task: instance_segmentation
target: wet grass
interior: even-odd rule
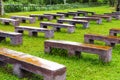
[[[113,48],[112,55],[112,60],[110,63],[106,64],[101,63],[98,59],[98,57],[99,56],[90,54],[82,53],[82,57],[80,59],[76,57],[67,57],[66,54],[64,56],[63,54],[67,52],[67,51],[62,50],[54,49],[52,51],[53,54],[45,54],[44,51],[44,41],[48,39],[44,38],[44,34],[39,33],[39,36],[37,37],[32,37],[28,36],[28,32],[25,32],[23,36],[23,44],[18,46],[13,46],[10,44],[10,40],[8,38],[6,42],[4,40],[1,44],[0,42],[0,47],[4,47],[19,51],[36,56],[53,61],[63,64],[67,67],[67,77],[66,75],[67,80],[120,80],[120,45],[117,45],[117,46]],[[79,42],[83,43],[84,41],[84,34],[91,33],[95,34],[99,34],[108,35],[109,33],[109,29],[112,28],[119,28],[120,26],[120,20],[115,20],[114,18],[111,22],[107,22],[104,20],[103,19],[103,23],[99,25],[94,22],[90,22],[90,25],[88,29],[82,29],[82,25],[77,25],[76,29],[74,33],[70,34],[65,31],[67,31],[66,29],[62,29],[61,32],[55,32],[54,38],[51,39],[59,40],[63,40]],[[66,10],[45,11],[29,12],[10,13],[8,14],[6,13],[4,17],[9,17],[13,15],[20,15],[29,16],[29,14],[40,14],[47,13],[64,12],[71,11],[84,10],[93,11],[99,14],[101,14],[106,12],[110,12],[113,10],[107,6],[103,6],[101,7],[83,8],[78,9]],[[0,70],[0,76],[1,80],[42,80],[42,78],[38,75],[32,75],[32,77],[28,77],[21,79],[12,74],[12,68],[8,66],[9,67],[1,67]],[[14,27],[11,25],[4,25],[0,24],[0,28],[1,30],[10,31],[14,31]],[[25,23],[21,23],[21,25],[32,26],[39,27],[39,25],[40,21],[36,21],[36,23],[34,24]],[[104,42],[96,42],[96,44],[100,45],[104,45]],[[56,22],[56,20],[52,20],[52,22]],[[48,20],[43,20],[46,21]]]

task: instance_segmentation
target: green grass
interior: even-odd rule
[[[82,58],[78,59],[77,57],[72,57],[70,58],[63,55],[57,55],[57,53],[61,53],[60,51],[56,50],[56,54],[52,55],[48,54],[44,54],[44,41],[48,39],[46,39],[44,38],[44,34],[39,33],[39,36],[37,37],[30,37],[28,36],[28,32],[24,32],[26,33],[23,36],[23,44],[19,46],[12,46],[9,39],[5,42],[0,43],[0,47],[4,47],[19,51],[36,56],[49,60],[57,62],[61,64],[64,64],[67,68],[67,77],[66,75],[67,80],[120,80],[120,45],[117,45],[114,49],[113,47],[112,56],[112,60],[110,63],[106,64],[101,63],[98,59],[98,56],[96,55],[82,53]],[[77,25],[75,32],[71,34],[67,33],[65,29],[61,30],[61,32],[55,32],[54,38],[52,39],[59,40],[63,40],[79,42],[83,43],[84,41],[84,37],[83,37],[85,33],[90,33],[108,35],[109,33],[109,29],[112,28],[119,28],[120,26],[120,21],[118,20],[113,19],[111,22],[106,22],[104,19],[103,22],[101,25],[99,25],[94,22],[90,22],[90,25],[88,29],[82,29],[82,25]],[[22,15],[29,16],[29,14],[39,14],[48,13],[63,12],[72,11],[83,10],[94,11],[99,14],[101,14],[106,12],[110,12],[113,10],[107,6],[104,6],[100,7],[96,7],[84,8],[68,10],[64,10],[46,11],[28,12],[11,13],[7,14],[7,12],[4,17],[9,17],[13,15]],[[12,67],[10,66],[6,66],[8,67],[1,67],[0,70],[0,76],[1,80],[43,80],[37,75],[33,75],[30,77],[28,77],[21,79],[12,74]],[[13,26],[5,25],[0,24],[0,28],[1,30],[10,31],[14,31],[14,27]],[[21,25],[40,27],[39,26],[40,21],[38,21],[34,24],[24,23],[26,24],[21,23]],[[100,45],[104,45],[104,43],[102,42],[96,42],[96,44]],[[56,22],[54,19],[52,22]],[[64,53],[63,51],[62,53]]]

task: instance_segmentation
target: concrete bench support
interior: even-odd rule
[[[6,37],[9,37],[10,39],[10,43],[14,45],[17,45],[22,44],[22,34],[13,32],[10,32],[0,31],[0,41],[2,41],[6,39]]]

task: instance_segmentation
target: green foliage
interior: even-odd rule
[[[112,55],[112,60],[110,63],[106,64],[99,62],[98,57],[99,56],[90,54],[82,53],[82,58],[78,58],[74,57],[70,58],[61,54],[61,53],[66,54],[66,51],[63,50],[53,49],[53,55],[51,54],[45,54],[44,51],[44,41],[49,39],[44,38],[44,34],[40,33],[39,32],[38,37],[32,37],[28,36],[28,32],[25,31],[24,35],[23,36],[23,44],[18,46],[14,46],[10,45],[9,41],[11,40],[7,39],[7,42],[4,42],[0,43],[0,47],[4,47],[8,48],[22,52],[36,56],[49,60],[57,62],[66,66],[67,68],[67,75],[66,80],[120,80],[120,45],[117,45],[117,46],[113,48]],[[66,32],[68,31],[66,29],[62,29],[61,32],[55,32],[54,38],[51,39],[60,40],[64,40],[78,42],[83,43],[84,41],[84,34],[89,33],[97,34],[108,35],[109,33],[109,29],[112,28],[119,28],[120,24],[120,21],[118,20],[112,19],[112,21],[110,22],[106,22],[104,19],[102,24],[96,24],[96,22],[90,22],[90,25],[88,29],[84,29],[83,30],[82,25],[77,25],[74,33],[70,34]],[[49,13],[64,12],[82,10],[93,11],[97,13],[98,14],[102,14],[106,12],[112,12],[110,8],[107,6],[102,6],[100,7],[91,7],[87,8],[71,9],[64,10],[44,11],[28,12],[10,13],[5,13],[7,14],[3,17],[10,17],[13,15],[28,16],[31,14],[38,14]],[[3,80],[42,80],[40,75],[34,75],[21,79],[20,79],[12,74],[12,67],[0,67],[0,79]],[[0,30],[10,31],[14,31],[14,27],[11,25],[4,25],[0,24]],[[36,21],[36,24],[22,23],[19,25],[28,26],[33,26],[37,27],[41,26],[38,24],[42,21]],[[97,45],[104,45],[103,41],[102,43],[96,42]],[[52,20],[52,22],[56,22],[56,20]],[[73,18],[71,17],[70,17],[68,18]],[[48,21],[46,20],[45,20],[43,21]]]

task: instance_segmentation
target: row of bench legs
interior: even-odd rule
[[[22,36],[21,35],[19,36],[14,36],[10,37],[10,41],[12,41],[10,43],[14,45],[17,45],[22,44]],[[6,37],[0,37],[0,42],[7,39],[6,38]]]
[[[73,33],[75,31],[75,27],[67,27],[67,32],[69,33]],[[54,26],[53,29],[55,31],[60,31],[62,29],[60,27],[56,26]],[[41,24],[41,28],[47,28],[47,26],[42,26]]]
[[[106,52],[108,53],[96,54],[98,55],[100,60],[104,62],[109,62],[111,59],[111,51]],[[81,52],[83,51],[76,51],[71,49],[67,49],[68,53],[68,56],[76,56],[81,57]],[[50,53],[51,51],[51,47],[46,47],[45,45],[45,51],[46,53]],[[94,52],[94,51],[93,50],[93,52]]]
[[[84,42],[87,43],[94,44],[94,40],[92,39],[86,38],[85,36]],[[116,43],[115,42],[111,42],[106,40],[107,41],[103,41],[107,44],[106,45],[114,47]]]
[[[44,34],[45,32],[45,37],[48,38],[54,37],[54,31],[45,31]],[[32,31],[29,31],[29,36],[38,36],[38,32],[34,31],[30,30]],[[16,29],[15,32],[22,33],[23,35],[24,30],[22,30]]]

